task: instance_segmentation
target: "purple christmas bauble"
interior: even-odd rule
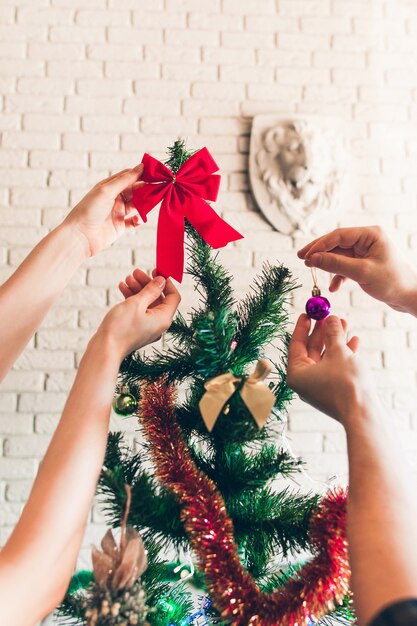
[[[312,319],[319,321],[324,319],[330,314],[330,310],[331,306],[327,298],[321,296],[314,296],[309,299],[306,304],[306,312],[308,316]]]

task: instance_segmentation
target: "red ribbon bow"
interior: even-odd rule
[[[217,249],[243,237],[217,214],[206,200],[215,201],[217,197],[220,183],[220,175],[213,175],[219,168],[207,149],[203,148],[190,157],[179,169],[175,175],[165,165],[148,154],[143,156],[144,171],[142,179],[146,184],[138,188],[133,195],[133,202],[143,221],[147,222],[147,214],[162,201],[158,222],[157,239],[157,273],[166,277],[171,276],[178,281],[182,281],[184,262],[184,219],[186,218],[208,244]]]

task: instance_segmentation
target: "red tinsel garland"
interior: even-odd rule
[[[240,562],[234,537],[233,524],[227,513],[224,502],[214,483],[197,468],[184,441],[175,413],[175,391],[160,381],[149,385],[143,390],[140,414],[145,433],[152,445],[151,450],[158,477],[175,495],[182,507],[181,517],[192,548],[196,553],[200,570],[204,573],[210,599],[223,618],[235,626],[300,626],[319,619],[343,601],[349,590],[350,571],[348,563],[346,533],[346,493],[342,490],[331,492],[322,500],[310,523],[310,544],[315,557],[302,568],[296,578],[289,579],[285,585],[270,594],[261,591],[250,574]]]

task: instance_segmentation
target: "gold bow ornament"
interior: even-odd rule
[[[223,408],[237,389],[239,384],[244,381],[240,389],[240,395],[244,403],[252,415],[259,428],[263,427],[266,422],[275,403],[274,393],[263,382],[272,370],[270,363],[261,357],[258,361],[254,372],[246,378],[242,377],[236,377],[232,372],[222,374],[206,382],[204,386],[206,391],[199,403],[200,411],[208,431],[211,432]]]

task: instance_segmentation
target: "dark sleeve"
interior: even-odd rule
[[[400,601],[384,609],[368,626],[417,626],[417,599]]]

